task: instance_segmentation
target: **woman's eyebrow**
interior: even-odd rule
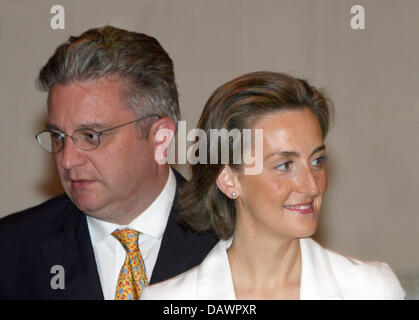
[[[300,154],[299,152],[291,151],[278,151],[280,152],[275,152],[268,155],[263,159],[266,160],[270,158],[276,157],[281,158],[296,158],[300,156]]]
[[[326,149],[326,147],[324,144],[320,146],[314,149],[315,150],[311,153],[310,157],[316,153],[317,153]]]
[[[268,155],[265,159],[269,158],[273,156],[284,157],[296,158],[300,156],[300,153],[295,151],[281,151]],[[323,145],[316,147],[314,150],[310,155],[310,157],[315,154],[326,149],[325,145]]]

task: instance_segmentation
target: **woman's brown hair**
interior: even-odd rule
[[[246,74],[222,85],[213,93],[206,104],[196,128],[204,130],[208,141],[210,141],[210,129],[240,130],[253,128],[254,124],[264,116],[280,111],[289,110],[300,110],[304,108],[309,108],[317,118],[324,139],[326,137],[329,127],[329,123],[333,107],[332,103],[317,89],[309,85],[307,81],[282,73],[266,72],[256,72]],[[227,239],[232,236],[234,230],[236,215],[235,202],[218,189],[216,182],[218,176],[226,164],[221,162],[221,156],[219,151],[217,163],[198,163],[191,166],[191,178],[180,190],[179,210],[180,208],[179,222],[199,232],[212,231],[221,239]],[[241,170],[242,164],[233,164],[233,144],[230,138],[227,144],[229,148],[229,161],[227,165],[236,170]],[[210,159],[212,140],[207,146],[207,155],[206,159]]]

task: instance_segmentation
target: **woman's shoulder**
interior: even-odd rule
[[[378,261],[367,261],[348,256],[323,247],[310,238],[311,246],[317,250],[323,250],[329,259],[331,267],[339,287],[344,295],[345,299],[405,299],[405,293],[400,284],[398,278],[387,263]]]

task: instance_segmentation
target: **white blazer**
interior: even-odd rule
[[[405,299],[405,293],[394,273],[386,263],[378,262],[365,262],[338,254],[321,246],[310,238],[300,239],[302,270],[300,285],[300,299],[305,300],[336,299],[349,299],[353,300],[372,299]],[[141,296],[142,300],[236,300],[227,251],[233,239],[225,241],[221,240],[210,252],[201,264],[171,279],[153,285],[144,289]]]

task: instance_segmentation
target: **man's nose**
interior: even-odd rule
[[[80,166],[84,164],[86,160],[86,158],[84,154],[84,151],[80,150],[74,143],[71,138],[72,137],[66,137],[62,151],[60,153],[61,157],[60,162],[61,167],[64,169],[68,170],[78,166]]]
[[[300,174],[298,178],[298,187],[297,191],[311,197],[317,196],[319,193],[319,186],[316,177],[311,169],[312,168],[305,168]]]

